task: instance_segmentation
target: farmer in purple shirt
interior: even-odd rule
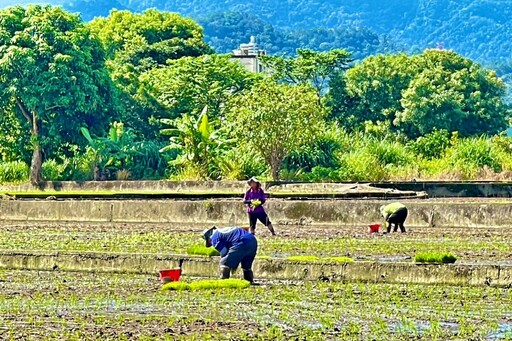
[[[252,269],[252,265],[257,252],[257,241],[254,235],[242,228],[238,227],[229,227],[218,229],[214,226],[204,231],[202,236],[205,241],[207,247],[212,246],[219,251],[221,256],[220,263],[220,279],[228,279],[232,269],[236,269],[241,264],[244,279],[254,284],[254,277]]]
[[[245,194],[244,199],[244,204],[248,205],[247,211],[249,218],[249,230],[251,234],[255,234],[256,224],[258,220],[268,228],[272,235],[276,235],[275,234],[274,228],[263,206],[266,200],[265,194],[261,187],[261,183],[254,177],[247,181],[250,188]]]

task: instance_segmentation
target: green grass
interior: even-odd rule
[[[220,255],[219,251],[212,247],[207,247],[203,245],[194,245],[187,248],[187,254],[192,255],[201,255],[210,257],[215,256],[220,256]]]
[[[162,290],[172,290],[176,291],[193,290],[208,290],[231,289],[242,289],[246,288],[250,286],[250,282],[244,280],[238,279],[227,279],[223,280],[217,279],[219,280],[201,280],[194,282],[189,283],[183,282],[171,282],[166,284],[162,286]]]
[[[414,260],[417,263],[438,263],[442,264],[449,263],[454,263],[457,259],[455,256],[449,253],[419,253],[415,255]]]

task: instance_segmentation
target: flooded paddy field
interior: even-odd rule
[[[512,339],[512,296],[507,288],[442,286],[438,285],[402,285],[329,282],[277,281],[261,281],[261,285],[243,289],[183,291],[162,291],[156,276],[126,274],[18,271],[2,270],[0,274],[0,339],[65,340],[132,340],[136,339],[201,340],[372,340],[391,339],[400,340],[423,339],[451,340]],[[183,278],[185,282],[195,278]]]
[[[195,291],[162,291],[157,275],[79,272],[0,270],[0,339],[17,340],[263,340],[512,340],[512,296],[508,287],[402,284],[259,280],[260,285],[244,289],[201,290]],[[262,225],[256,229],[260,247],[258,255],[279,258],[298,255],[314,255],[322,257],[348,256],[358,260],[399,261],[411,262],[416,253],[433,251],[450,252],[458,257],[457,262],[499,264],[512,262],[512,228],[409,228],[406,234],[370,235],[366,226],[340,227],[287,226],[277,226],[278,236],[272,238]],[[146,253],[155,254],[186,254],[188,246],[201,244],[200,233],[205,226],[173,226],[161,224],[101,224],[63,222],[59,223],[5,223],[0,226],[0,249],[6,251],[49,251]],[[198,279],[184,276],[182,281],[193,281]]]
[[[453,228],[449,227],[421,228],[411,227],[406,234],[394,233],[387,235],[368,234],[367,226],[337,227],[288,226],[277,226],[278,236],[272,238],[264,227],[258,226],[259,251],[257,255],[282,258],[298,255],[314,255],[322,257],[348,256],[357,260],[402,261],[412,259],[417,252],[450,252],[457,256],[459,262],[495,262],[508,263],[512,262],[512,249],[509,244],[512,239],[512,229],[503,227],[489,228]],[[13,251],[83,251],[167,254],[185,254],[188,247],[201,244],[200,233],[205,226],[175,226],[160,224],[96,224],[71,222],[42,224],[26,223],[13,223],[0,225],[0,250]]]

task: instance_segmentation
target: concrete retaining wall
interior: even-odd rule
[[[50,191],[114,191],[118,192],[127,191],[167,192],[176,193],[228,193],[241,194],[247,186],[245,181],[163,181],[97,181],[75,182],[71,181],[55,182],[45,182],[37,189],[29,183],[17,185],[0,185],[0,191],[29,192],[39,189]],[[493,181],[459,181],[449,182],[429,181],[415,182],[381,182],[369,184],[376,189],[396,189],[402,191],[427,192],[430,197],[503,197],[507,198],[512,197],[512,183],[505,181],[501,182]],[[335,192],[349,183],[305,183],[289,181],[281,181],[277,182],[269,181],[262,184],[267,191],[279,193],[283,191],[292,192],[300,190],[304,193],[314,193]]]
[[[256,259],[254,269],[257,278],[289,280],[316,280],[355,281],[385,283],[408,283],[431,284],[508,286],[512,286],[512,267],[496,265],[419,265],[411,263],[392,263],[358,262],[346,264],[324,264],[289,262],[282,260],[274,260]],[[217,277],[218,271],[218,259],[213,258],[181,256],[162,256],[147,254],[138,254],[68,253],[0,252],[0,269],[42,270],[114,272],[150,274],[157,274],[160,269],[177,268],[180,259],[184,259],[183,268],[183,276]],[[241,276],[240,271],[236,276]]]
[[[191,200],[103,201],[88,200],[42,201],[0,201],[0,219],[4,221],[46,221],[117,222],[238,225],[244,226],[248,223],[244,207],[240,200],[223,199],[198,201]],[[338,225],[357,226],[383,221],[379,214],[379,207],[387,201],[369,200],[327,200],[295,201],[274,199],[268,202],[266,206],[271,219],[278,224],[303,225]],[[407,223],[410,226],[488,227],[499,226],[512,226],[512,200],[497,201],[451,202],[436,200],[412,200],[403,202],[409,207],[410,213]]]

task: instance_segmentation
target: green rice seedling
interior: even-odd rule
[[[300,262],[320,262],[321,260],[319,257],[315,256],[305,255],[301,255],[303,256],[290,256],[286,258],[287,261]]]
[[[192,255],[202,255],[210,257],[215,256],[220,256],[220,253],[215,248],[211,247],[206,247],[202,245],[194,245],[187,248],[187,254]]]
[[[417,263],[438,263],[442,264],[449,263],[454,263],[457,259],[455,256],[449,253],[440,253],[430,252],[428,253],[419,253],[415,255],[414,261]]]
[[[322,261],[338,263],[353,263],[354,261],[354,259],[349,257],[345,257],[344,256],[340,257],[332,257],[322,258]]]
[[[202,280],[190,283],[182,282],[171,282],[166,284],[162,286],[162,290],[172,290],[179,291],[192,290],[231,289],[242,289],[246,288],[250,286],[250,282],[244,280],[238,279],[228,279],[222,280],[219,279],[215,280]]]
[[[250,282],[244,280],[238,279],[226,279],[222,280],[219,279],[215,280],[202,280],[190,283],[191,290],[224,289],[242,289],[246,288],[250,286]]]
[[[190,284],[185,282],[170,282],[162,286],[161,290],[166,291],[164,290],[182,291],[186,290],[190,290]]]

